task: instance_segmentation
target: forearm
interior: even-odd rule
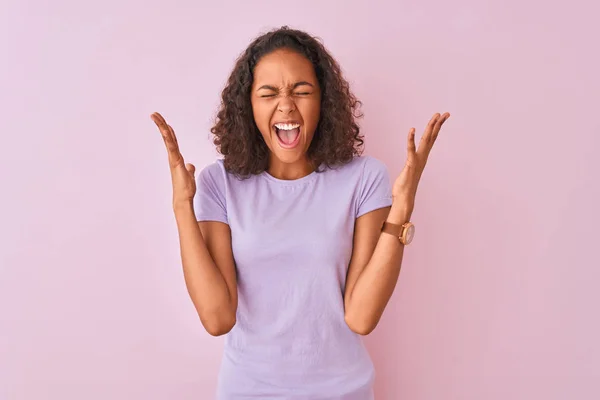
[[[230,292],[223,276],[210,254],[195,216],[192,203],[174,204],[174,209],[179,236],[181,256],[186,287],[201,320],[207,331],[214,335],[222,334],[229,330],[235,322],[235,306],[233,302],[233,297]]]
[[[371,258],[358,277],[346,303],[346,320],[356,332],[367,335],[375,328],[381,317],[387,304],[393,293],[400,273],[404,247],[398,237],[385,233],[380,233],[377,243]],[[409,221],[412,211],[412,207],[399,203],[394,203],[391,208],[386,221],[396,224],[402,224]]]

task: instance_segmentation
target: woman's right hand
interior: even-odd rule
[[[154,113],[150,116],[158,127],[167,148],[169,164],[171,173],[173,190],[173,205],[183,204],[192,202],[196,192],[195,171],[194,165],[185,163],[178,146],[178,143],[173,129],[159,113]]]

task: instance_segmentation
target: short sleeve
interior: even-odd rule
[[[228,224],[226,202],[226,197],[225,172],[221,162],[218,161],[207,166],[198,173],[196,179],[196,194],[193,201],[195,214],[197,221],[218,221]]]
[[[365,159],[359,190],[357,213],[357,218],[371,211],[381,208],[391,206],[392,202],[391,187],[389,175],[387,168],[382,162],[375,158],[368,156]]]

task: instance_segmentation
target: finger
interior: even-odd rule
[[[156,112],[152,114],[151,113],[151,118],[155,123],[158,127],[161,132],[162,132],[166,129],[167,125],[166,121],[165,120],[162,116],[162,115]]]
[[[435,113],[430,120],[427,125],[426,129],[432,129],[436,123],[440,118],[440,114],[439,113]]]
[[[450,113],[444,113],[446,114],[442,115],[433,127],[432,138],[434,142],[437,138],[439,132],[442,126],[446,120],[450,117]]]
[[[167,149],[168,157],[169,164],[171,168],[175,168],[184,164],[184,160],[179,148],[173,129],[162,119],[159,117],[156,118],[157,126],[158,124],[162,136]]]
[[[151,117],[158,127],[163,137],[170,137],[176,144],[177,142],[173,129],[159,113],[153,113]]]
[[[179,153],[179,147],[176,138],[172,129],[169,125],[167,125],[164,131],[163,136],[166,145],[169,152],[172,153]]]
[[[169,133],[170,141],[172,144],[172,148],[170,151],[170,156],[172,159],[172,164],[170,164],[174,166],[184,162],[183,157],[181,153],[179,148],[178,141],[173,128],[169,125],[167,125],[167,126]]]
[[[187,171],[189,172],[192,177],[196,176],[195,175],[195,166],[192,164],[191,163],[187,163],[185,166]]]
[[[417,151],[418,154],[423,154],[428,152],[431,147],[432,143],[432,136],[433,128],[439,117],[439,114],[436,113],[428,123],[424,132],[420,139]]]
[[[408,153],[415,153],[416,151],[415,138],[415,129],[414,127],[409,130],[409,132],[407,140],[407,145]]]
[[[411,128],[409,131],[407,141],[407,161],[409,165],[414,165],[415,161],[416,153],[415,136],[415,132],[416,132],[415,128]]]
[[[161,115],[157,113],[153,113],[151,116],[152,119],[155,123],[159,129],[160,132],[163,137],[163,139],[168,140],[168,139],[171,135],[170,131],[169,130],[168,125],[164,119]]]
[[[165,142],[168,151],[170,155],[173,153],[176,153],[172,155],[178,156],[179,150],[178,143],[174,131],[172,127],[166,123],[165,119],[158,113],[153,113],[151,116],[152,119],[158,127],[161,134]]]
[[[171,125],[167,125],[168,129],[173,141],[174,141],[177,146],[178,146],[178,141],[176,136],[174,130]]]

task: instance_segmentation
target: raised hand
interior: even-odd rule
[[[159,113],[152,113],[151,118],[158,127],[166,146],[168,154],[168,159],[172,178],[173,196],[173,204],[183,204],[187,202],[191,202],[196,192],[195,173],[195,166],[189,163],[185,164],[183,157],[180,152],[176,136],[172,128]]]
[[[418,185],[433,146],[438,136],[440,130],[444,122],[450,117],[449,113],[440,114],[436,112],[429,122],[420,140],[418,148],[415,145],[415,128],[411,128],[408,135],[407,158],[404,168],[394,183],[392,190],[394,201],[400,201],[410,208],[414,207],[415,198]]]

